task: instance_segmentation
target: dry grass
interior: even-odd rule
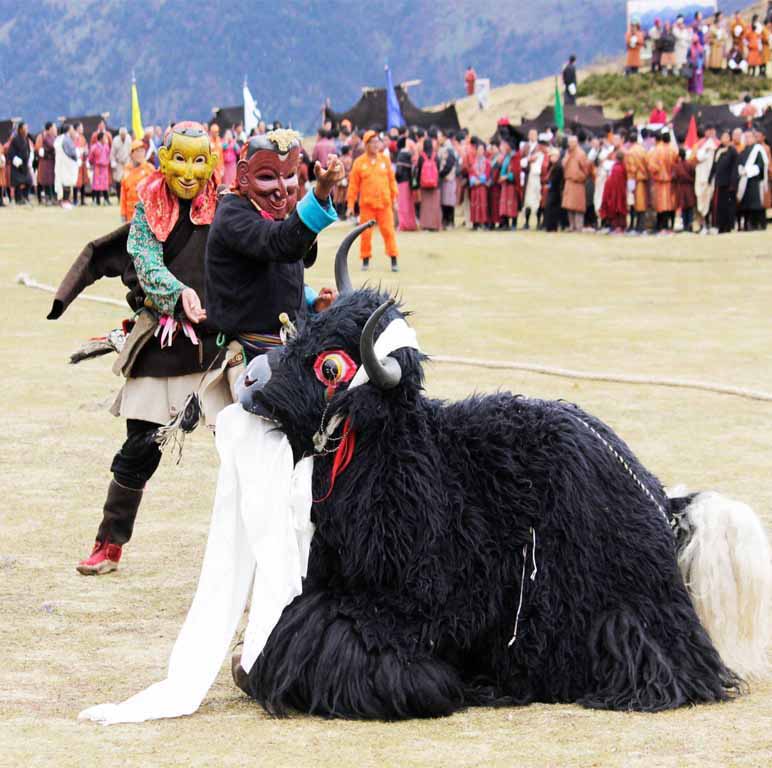
[[[109,476],[109,463],[122,438],[123,425],[104,410],[118,384],[106,359],[69,368],[66,355],[84,338],[113,328],[123,315],[113,308],[79,301],[56,324],[44,320],[50,296],[13,285],[13,277],[24,269],[44,281],[56,283],[84,242],[117,224],[115,210],[0,210],[0,353],[5,364],[0,519],[0,762],[3,766],[160,765],[381,766],[608,765],[641,766],[769,765],[772,761],[772,684],[759,684],[737,702],[652,715],[593,712],[569,705],[469,711],[444,720],[392,724],[331,722],[305,716],[274,721],[236,691],[225,668],[200,712],[190,718],[106,729],[74,719],[83,706],[124,698],[163,676],[166,660],[193,594],[203,551],[217,470],[213,440],[201,430],[190,440],[180,467],[166,459],[151,485],[121,572],[98,580],[79,577],[73,567],[92,541]],[[386,271],[386,260],[378,256],[370,279],[400,288],[426,351],[542,362],[567,367],[700,378],[772,391],[769,308],[772,304],[772,262],[767,234],[631,239],[585,236],[459,232],[400,236],[403,270],[397,279]],[[614,425],[662,480],[721,490],[749,501],[772,525],[769,468],[772,445],[772,405],[702,392],[572,381],[529,374],[435,365],[429,368],[428,392],[452,398],[500,387],[536,396],[570,398]],[[309,277],[316,286],[330,279],[333,248],[343,234],[338,227],[323,236],[320,265]],[[121,296],[121,286],[104,280],[93,292]]]
[[[519,125],[522,118],[535,118],[546,106],[554,106],[555,76],[524,83],[512,83],[491,89],[488,109],[481,111],[478,107],[477,96],[464,97],[455,101],[460,125],[487,141],[495,132],[498,119],[507,116],[513,125]],[[579,82],[591,74],[600,74],[620,72],[623,66],[623,60],[617,60],[600,62],[581,69],[577,73]],[[579,99],[579,104],[588,103],[597,103],[597,99]],[[562,80],[559,84],[562,99],[563,89]]]

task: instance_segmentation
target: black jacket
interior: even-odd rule
[[[737,189],[739,179],[738,168],[738,154],[734,146],[731,145],[725,148],[720,146],[716,152],[713,165],[710,174],[710,180],[715,180],[715,187],[725,187],[733,190]]]
[[[7,155],[7,162],[10,167],[10,176],[11,186],[30,185],[31,181],[29,169],[30,144],[28,136],[22,137],[17,131],[11,141]],[[19,157],[23,163],[18,167],[12,163],[15,157]]]
[[[758,151],[753,165],[758,169],[758,175],[747,178],[745,192],[742,200],[738,203],[741,210],[746,210],[751,211],[764,209],[764,202],[761,185],[767,173],[767,169],[766,164],[763,159],[763,151]],[[756,145],[752,145],[745,148],[738,158],[738,188],[739,186],[739,171],[740,167],[747,165],[751,155]]]
[[[296,211],[282,222],[264,218],[247,199],[235,194],[228,194],[220,201],[209,234],[206,250],[205,269],[207,323],[231,337],[243,332],[276,334],[280,330],[279,315],[285,311],[293,321],[302,310],[304,298],[304,266],[311,266],[316,258],[316,234],[302,222]]]
[[[403,149],[399,151],[397,156],[395,176],[397,183],[410,182],[412,175],[412,157],[410,151]]]

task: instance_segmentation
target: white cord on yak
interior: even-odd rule
[[[507,647],[511,647],[516,642],[518,631],[518,626],[523,603],[524,593],[525,572],[526,568],[528,544],[523,545],[522,555],[523,557],[519,599],[512,636]],[[536,548],[536,534],[535,530],[532,526],[530,530],[532,537],[532,563],[533,567],[530,576],[530,581],[535,581],[537,573],[537,567],[535,554]]]
[[[772,393],[745,388],[699,381],[653,377],[602,372],[597,373],[552,367],[536,363],[523,363],[511,361],[494,361],[471,358],[440,355],[431,355],[430,361],[445,364],[493,369],[516,370],[564,378],[627,384],[694,389],[772,403]],[[37,282],[26,273],[19,273],[16,278],[16,283],[32,288],[56,294],[55,287]],[[78,298],[95,302],[126,308],[125,302],[106,297],[82,294]]]

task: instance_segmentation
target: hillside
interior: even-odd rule
[[[21,4],[3,3],[0,13],[0,119],[22,115],[34,126],[63,114],[110,112],[113,126],[128,121],[131,71],[136,73],[145,121],[166,123],[170,118],[209,118],[212,107],[241,104],[241,86],[245,75],[264,115],[309,131],[317,125],[321,105],[327,97],[336,109],[346,109],[358,99],[362,86],[383,86],[383,63],[389,61],[396,81],[418,78],[423,82],[410,93],[418,105],[442,102],[462,95],[464,67],[472,63],[481,77],[490,77],[493,85],[537,80],[558,71],[569,53],[577,53],[580,64],[618,53],[625,26],[624,3],[614,0],[543,0],[513,5],[495,0],[457,0],[453,4],[422,0],[395,0],[365,4],[357,0],[315,0],[238,5],[218,0],[195,6],[185,0],[148,0],[138,4],[119,0],[30,0]]]

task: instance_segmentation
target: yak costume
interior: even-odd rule
[[[137,190],[139,200],[131,223],[87,245],[65,277],[55,297],[49,319],[58,319],[80,292],[99,278],[120,276],[128,289],[127,302],[135,317],[126,326],[131,328],[113,370],[127,379],[110,412],[127,420],[127,438],[111,465],[112,477],[92,555],[77,565],[82,574],[98,574],[116,570],[124,544],[130,540],[145,485],[157,468],[161,457],[156,433],[168,420],[182,418],[191,406],[190,395],[195,392],[204,415],[212,425],[217,412],[232,401],[225,370],[235,362],[235,355],[217,345],[216,330],[204,320],[195,326],[181,309],[181,295],[191,287],[199,297],[204,297],[204,256],[207,237],[216,207],[216,188],[212,178],[213,162],[205,129],[197,123],[182,122],[168,132],[160,152],[161,168],[142,181]]]
[[[611,428],[574,405],[500,393],[448,404],[423,395],[423,356],[399,306],[388,295],[369,288],[353,292],[344,260],[355,231],[342,244],[335,267],[340,297],[327,312],[311,316],[286,345],[254,359],[245,373],[240,402],[219,414],[217,436],[224,451],[210,538],[196,598],[171,656],[168,678],[120,705],[100,705],[80,715],[108,724],[194,712],[204,694],[204,666],[211,685],[252,583],[253,596],[242,656],[234,658],[235,681],[271,714],[293,710],[330,717],[394,719],[448,715],[466,706],[566,702],[604,709],[658,711],[689,704],[729,700],[743,688],[739,674],[761,671],[766,664],[766,626],[772,582],[769,548],[762,525],[748,507],[711,493],[669,495]],[[276,475],[269,488],[260,482],[266,463]],[[242,573],[230,555],[238,550],[246,559]],[[259,454],[269,434],[277,453]],[[220,658],[195,656],[203,644]],[[218,589],[217,551],[225,570]],[[210,600],[211,624],[201,612]],[[261,556],[271,565],[261,574]]]

